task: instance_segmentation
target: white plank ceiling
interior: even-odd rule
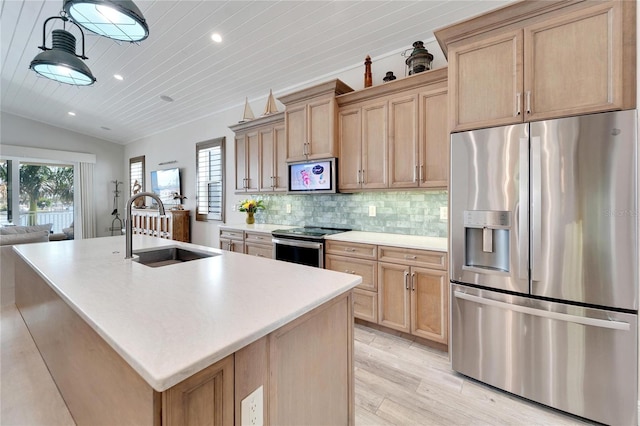
[[[509,0],[337,1],[254,1],[136,0],[150,27],[150,37],[139,44],[122,44],[87,33],[85,37],[87,63],[98,81],[91,87],[76,87],[60,84],[38,76],[28,68],[31,61],[41,50],[44,20],[61,12],[63,0],[5,0],[0,2],[1,50],[0,108],[6,112],[117,143],[126,144],[141,138],[243,103],[245,98],[254,99],[262,97],[272,89],[276,93],[314,77],[359,64],[368,53],[371,57],[410,47],[412,41],[431,39],[435,29],[503,5]],[[55,20],[55,24],[47,27],[47,46],[51,46],[51,29],[61,28],[61,20]],[[213,32],[221,33],[224,41],[218,45],[209,38]],[[79,32],[73,27],[66,28],[78,38],[77,52],[81,49]],[[169,104],[159,98],[164,94],[175,101]],[[122,74],[124,81],[114,79],[113,74]],[[68,111],[75,111],[76,117],[69,116]]]

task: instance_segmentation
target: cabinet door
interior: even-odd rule
[[[357,107],[350,109],[345,109],[340,111],[338,120],[339,134],[339,160],[338,164],[339,170],[339,190],[351,190],[360,188],[361,158],[361,143],[362,139],[361,128],[362,124],[361,115],[361,109]]]
[[[247,191],[258,192],[259,170],[259,136],[258,132],[247,133],[246,142],[246,147],[247,151],[246,164],[247,174],[246,187]]]
[[[451,131],[464,130],[522,122],[524,114],[522,109],[523,101],[523,34],[522,30],[515,30],[490,38],[469,44],[451,45],[449,52],[449,82]]]
[[[378,262],[378,324],[409,333],[411,331],[410,322],[410,293],[409,289],[410,271],[408,266]]]
[[[268,246],[250,243],[245,243],[246,254],[259,257],[269,258],[273,258],[273,250],[272,246]]]
[[[305,157],[307,138],[307,133],[306,126],[307,116],[306,104],[299,104],[286,107],[285,114],[286,137],[287,145],[287,161],[298,161],[305,160],[306,156]]]
[[[325,264],[325,269],[362,276],[362,283],[357,286],[357,288],[372,291],[377,291],[377,265],[376,261],[352,258],[348,257],[331,255],[326,255]]]
[[[608,2],[595,7],[581,10],[574,13],[527,27],[524,32],[525,48],[525,108],[527,120],[535,120],[622,108],[622,23],[621,2]]]
[[[274,185],[274,161],[273,157],[275,148],[274,141],[273,128],[267,128],[259,131],[259,171],[258,190],[262,192],[271,192]]]
[[[362,166],[361,181],[363,189],[388,188],[387,169],[388,137],[387,126],[388,121],[387,112],[387,100],[364,104],[362,107]]]
[[[410,95],[397,98],[393,98],[389,100],[389,187],[398,188],[417,187],[417,173],[418,163],[417,159],[418,151],[418,104],[417,95]]]
[[[237,134],[235,138],[235,187],[236,191],[246,191],[246,178],[247,174],[246,163],[247,152],[245,138],[246,140],[246,134]]]
[[[231,251],[239,253],[244,253],[245,248],[244,246],[244,242],[242,241],[238,241],[222,238],[220,238],[219,243],[219,248],[223,250]]]
[[[273,172],[274,178],[273,191],[288,191],[288,171],[286,159],[287,152],[285,126],[279,126],[274,128],[273,134],[274,140],[274,150],[273,154],[274,166]]]
[[[448,184],[449,164],[449,132],[447,128],[448,100],[447,89],[441,89],[420,94],[420,114],[419,119],[420,123],[419,170],[419,186],[424,187],[430,187],[446,188]]]
[[[234,425],[234,357],[231,355],[188,378],[162,393],[162,425],[200,425],[204,424],[211,425]]]
[[[335,121],[336,107],[335,100],[332,96],[331,98],[308,103],[308,120],[307,124],[308,140],[307,154],[309,159],[334,157],[336,152],[335,145],[336,134]]]
[[[353,289],[354,317],[374,323],[378,323],[378,310],[377,301],[378,295],[376,292],[364,290],[357,288]]]
[[[411,267],[411,334],[434,341],[446,344],[448,343],[448,287],[447,272],[415,267]]]

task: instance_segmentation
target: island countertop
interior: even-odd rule
[[[88,324],[156,391],[164,391],[188,377],[354,287],[362,281],[360,277],[301,265],[261,258],[185,243],[135,235],[133,242],[134,250],[159,246],[182,246],[218,254],[213,257],[156,268],[152,268],[124,258],[125,241],[122,236],[15,246],[15,250],[84,321]]]

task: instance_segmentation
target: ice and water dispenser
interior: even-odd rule
[[[509,272],[509,249],[511,216],[509,211],[464,211],[465,243],[465,268],[481,268],[496,271]]]

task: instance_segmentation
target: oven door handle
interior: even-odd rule
[[[323,249],[323,243],[306,241],[291,239],[281,239],[273,238],[272,241],[274,245],[282,245],[314,249],[319,250]]]

